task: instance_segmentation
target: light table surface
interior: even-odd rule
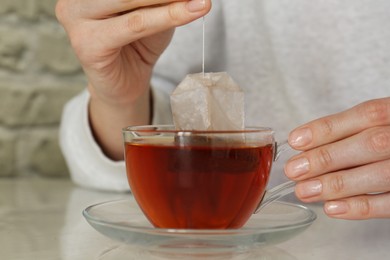
[[[72,182],[66,179],[46,179],[35,177],[29,178],[0,179],[0,259],[25,260],[37,259],[41,260],[66,259],[79,260],[100,259],[171,259],[176,257],[156,254],[149,254],[135,247],[112,240],[100,234],[89,225],[81,214],[86,207],[96,203],[129,197],[129,194],[111,193],[89,190],[75,186]],[[342,259],[390,259],[390,220],[383,219],[360,221],[351,221],[331,219],[325,216],[320,205],[308,205],[317,213],[318,218],[307,230],[288,241],[275,245],[258,248],[244,254],[225,256],[217,259]]]

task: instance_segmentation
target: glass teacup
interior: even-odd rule
[[[145,215],[155,227],[164,228],[187,229],[222,229],[239,228],[243,226],[254,212],[258,210],[264,195],[273,162],[277,156],[274,132],[271,128],[259,127],[249,127],[240,131],[189,131],[175,130],[174,126],[166,126],[151,125],[127,127],[123,131],[126,167],[129,185],[136,200]],[[281,188],[285,191],[287,187],[293,187],[291,182]],[[270,201],[278,196],[271,196]]]

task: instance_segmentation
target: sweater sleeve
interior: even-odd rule
[[[84,91],[69,101],[65,106],[62,115],[59,137],[60,141],[60,146],[68,167],[72,181],[80,186],[100,190],[124,192],[129,190],[124,161],[114,161],[107,157],[96,142],[93,136],[88,119],[88,105],[90,96],[87,90]],[[153,100],[153,124],[166,124],[171,123],[171,118],[169,98],[169,92],[163,89],[155,88],[152,90]],[[162,84],[161,80],[156,79],[154,82]]]
[[[125,165],[123,161],[113,161],[106,157],[96,142],[91,131],[88,118],[88,113],[89,93],[85,90],[77,96],[72,99],[65,105],[62,116],[59,135],[60,142],[60,146],[68,167],[72,181],[81,186],[94,189],[114,191],[129,191],[125,169]]]
[[[62,115],[60,127],[60,146],[69,170],[71,179],[80,186],[94,189],[120,192],[129,191],[124,161],[113,161],[105,155],[93,137],[88,118],[88,112],[89,94],[87,90],[84,91],[72,99],[65,105]],[[171,114],[169,110],[169,96],[168,92],[161,89],[153,89],[153,124],[166,124],[171,122]]]

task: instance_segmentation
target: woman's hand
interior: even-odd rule
[[[211,0],[59,0],[56,7],[56,15],[68,34],[73,48],[80,61],[89,82],[88,88],[91,95],[90,108],[90,121],[96,138],[108,156],[118,160],[123,157],[121,134],[121,128],[131,124],[146,124],[150,122],[150,103],[149,84],[153,68],[158,58],[170,42],[175,27],[188,23],[205,15],[211,8]]]
[[[325,201],[324,209],[326,214],[332,217],[347,219],[389,218],[390,214],[390,98],[383,98],[363,103],[343,112],[322,118],[301,126],[290,133],[289,142],[293,148],[303,152],[288,161],[285,167],[286,176],[298,182],[296,186],[296,194],[298,198],[305,202]]]

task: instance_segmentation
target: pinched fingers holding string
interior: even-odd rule
[[[119,48],[136,40],[159,33],[190,22],[205,15],[211,8],[211,0],[100,0],[59,0],[56,7],[56,15],[67,31],[74,46],[81,53],[95,46],[100,49],[111,48]],[[93,39],[94,43],[90,44]]]
[[[296,186],[296,195],[303,201],[308,202],[325,201],[324,209],[326,214],[335,218],[354,219],[381,218],[390,218],[390,98],[383,98],[363,103],[343,112],[313,121],[292,131],[289,137],[289,142],[292,147],[303,152],[289,159],[285,167],[286,176],[298,182]]]
[[[89,87],[91,94],[107,103],[126,104],[133,103],[146,93],[150,83],[153,66],[170,41],[175,27],[188,23],[205,15],[211,9],[211,0],[59,0],[56,7],[56,13],[59,20],[63,25],[69,37],[73,48],[81,63],[89,81]]]

